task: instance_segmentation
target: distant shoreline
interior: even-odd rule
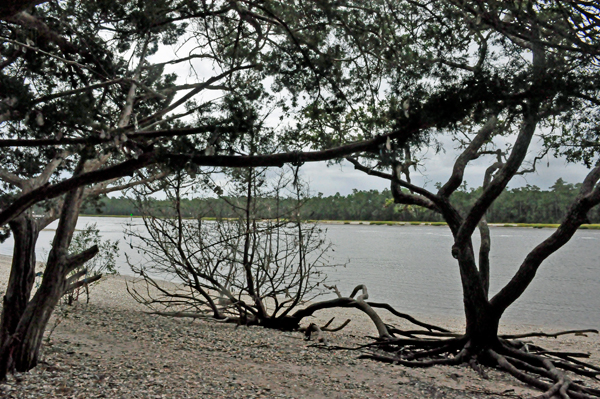
[[[315,223],[341,225],[378,225],[403,226],[407,225],[424,226],[447,226],[446,222],[406,221],[372,221],[350,220],[306,220],[310,223]],[[560,224],[540,223],[520,223],[507,222],[503,223],[488,223],[489,226],[496,227],[509,227],[532,228],[558,228]],[[143,216],[135,215],[114,215],[92,214],[81,214],[82,217],[102,217],[125,218],[140,218]],[[584,224],[579,227],[579,229],[587,229],[600,230],[600,224]],[[217,220],[213,217],[207,217],[202,220]]]

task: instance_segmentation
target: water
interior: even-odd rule
[[[371,300],[389,303],[400,311],[421,316],[440,316],[463,317],[462,296],[458,267],[450,252],[452,237],[447,227],[429,226],[326,225],[327,235],[334,245],[331,263],[349,263],[345,266],[329,272],[329,284],[336,284],[345,296],[358,284],[367,284]],[[575,328],[600,328],[600,230],[579,230],[568,244],[544,262],[531,285],[519,300],[508,309],[503,319],[506,323]],[[494,294],[511,278],[528,252],[552,233],[552,229],[492,227],[491,276],[490,293]],[[129,240],[123,237],[123,224],[130,222],[142,228],[142,219],[81,217],[77,228],[82,228],[88,223],[96,223],[105,239],[120,240],[122,249],[135,261],[141,260],[140,255],[129,247]],[[42,259],[49,248],[56,226],[56,222],[41,232],[37,249],[38,259]],[[0,254],[11,255],[13,243],[11,239],[0,245]],[[131,274],[122,254],[117,261],[120,274]]]
[[[452,237],[447,227],[437,226],[396,226],[334,225],[328,227],[328,236],[336,245],[336,258],[340,260],[345,257],[351,260],[347,267],[331,276],[339,281],[338,285],[346,294],[355,284],[367,283],[371,300],[393,304],[402,312],[424,315],[463,317],[462,291],[457,263],[451,256]],[[579,230],[568,244],[547,259],[538,270],[536,277],[526,291],[505,313],[503,321],[514,324],[576,328],[600,328],[600,230]],[[554,232],[554,229],[543,229],[491,227],[492,247],[490,258],[490,294],[494,295],[510,280],[529,251]],[[478,235],[475,244],[479,244]]]

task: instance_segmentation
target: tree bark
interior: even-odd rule
[[[40,4],[48,2],[48,0],[3,0],[0,6],[0,19],[4,19],[12,16],[30,7]]]
[[[35,247],[39,232],[39,225],[29,214],[23,214],[9,223],[14,239],[14,245],[11,272],[6,292],[3,299],[3,309],[0,324],[0,348],[7,349],[0,351],[0,364],[5,366],[0,368],[5,369],[11,367],[10,352],[12,337],[25,310],[29,301],[35,278]],[[6,369],[3,374],[0,369],[0,374],[5,375]]]
[[[15,370],[21,372],[28,371],[37,365],[44,332],[50,317],[56,306],[68,287],[66,278],[69,273],[89,260],[98,252],[97,247],[93,247],[79,254],[68,256],[68,249],[77,221],[82,201],[84,188],[80,187],[68,193],[63,204],[61,215],[46,267],[43,279],[39,288],[32,299],[27,305],[14,334],[10,350]]]

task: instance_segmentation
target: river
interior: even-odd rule
[[[388,302],[400,311],[424,317],[429,315],[459,317],[463,315],[461,289],[457,264],[450,254],[452,238],[447,226],[418,226],[354,225],[323,225],[329,239],[334,245],[330,263],[347,263],[345,267],[339,267],[328,271],[330,284],[336,284],[343,294],[348,294],[356,284],[366,284],[369,289],[370,299],[379,302]],[[570,328],[600,328],[600,230],[580,230],[567,245],[545,261],[531,285],[519,300],[508,309],[503,319],[507,323],[535,326],[552,326]],[[510,279],[528,252],[555,230],[551,229],[492,227],[491,276],[490,293],[494,294]],[[97,223],[103,238],[120,241],[120,248],[136,259],[140,259],[136,251],[131,251],[122,231],[126,221],[141,225],[141,219],[102,217],[80,217],[78,229],[89,223]],[[36,250],[38,259],[42,260],[47,252],[56,227],[56,221],[41,233]],[[11,255],[13,243],[12,238],[0,245],[0,254]],[[131,274],[122,254],[117,261],[120,274]]]

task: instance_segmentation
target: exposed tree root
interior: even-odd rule
[[[573,330],[563,331],[555,333],[550,333],[538,332],[522,334],[514,335],[499,335],[499,338],[510,339],[516,339],[536,337],[547,337],[556,338],[563,335],[577,335],[586,336],[585,333],[594,333],[598,335],[599,331],[595,329],[584,329],[582,330]]]
[[[502,336],[497,342],[486,349],[471,349],[471,342],[467,337],[449,333],[441,333],[429,331],[405,331],[389,329],[395,336],[390,339],[380,339],[355,349],[369,352],[360,356],[361,359],[368,359],[411,367],[430,367],[438,365],[453,365],[467,363],[483,377],[487,377],[484,366],[495,367],[502,369],[521,381],[544,392],[534,399],[551,399],[562,398],[587,399],[600,398],[600,390],[584,386],[583,382],[573,380],[572,376],[582,376],[598,381],[600,374],[600,367],[589,364],[579,359],[589,357],[588,353],[549,351],[539,346],[516,340],[511,340],[507,338],[554,337],[569,334],[595,333],[597,330],[578,330],[566,331],[550,334],[543,332],[513,336]]]
[[[431,331],[436,331],[448,333],[451,331],[449,331],[441,327],[422,322],[407,314],[402,313],[397,311],[390,305],[386,303],[367,302],[371,307],[376,308],[382,308],[387,310],[396,316],[407,320],[414,324],[425,328]]]
[[[310,341],[312,336],[315,332],[316,334],[316,341],[325,345],[328,345],[328,341],[324,335],[322,330],[318,325],[314,323],[310,323],[310,324],[305,330],[305,339]]]
[[[423,368],[432,367],[438,365],[457,365],[462,363],[467,353],[466,351],[462,351],[456,356],[452,358],[436,359],[425,361],[421,361],[405,360],[397,357],[387,356],[375,354],[366,354],[359,356],[359,359],[368,359],[375,360],[387,363],[397,364],[406,366],[411,367],[419,367]]]
[[[400,335],[408,337],[424,336],[437,337],[459,337],[463,335],[455,333],[447,332],[426,331],[418,330],[409,330],[407,331],[398,329],[395,327],[388,325],[387,324],[388,330],[391,334]]]

